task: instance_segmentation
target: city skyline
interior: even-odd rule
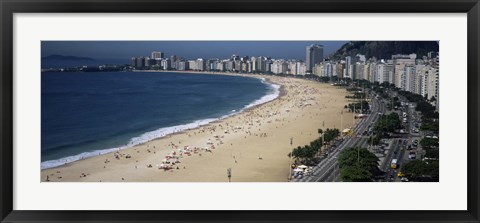
[[[305,46],[316,44],[324,46],[324,57],[333,53],[348,41],[42,41],[42,57],[53,55],[62,55],[69,56],[88,57],[96,59],[122,59],[129,58],[133,56],[150,56],[152,51],[161,51],[167,56],[176,55],[189,59],[206,58],[204,59],[217,58],[226,58],[234,54],[241,56],[265,56],[277,58],[290,59],[305,60]]]

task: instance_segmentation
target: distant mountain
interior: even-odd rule
[[[95,61],[95,59],[87,57],[68,56],[61,55],[49,55],[51,56],[42,57],[42,60],[47,60],[64,61]]]
[[[330,59],[337,60],[343,59],[347,56],[354,56],[358,54],[366,55],[366,58],[376,57],[378,59],[390,59],[391,55],[398,54],[408,54],[415,53],[417,54],[417,58],[421,58],[422,56],[426,56],[429,51],[439,52],[439,46],[437,41],[351,41],[343,45],[339,50],[338,50],[329,57]]]

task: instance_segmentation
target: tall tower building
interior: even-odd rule
[[[171,55],[170,58],[171,68],[175,70],[176,68],[177,70],[177,59],[178,59],[176,55]]]
[[[306,68],[307,72],[312,72],[315,65],[321,63],[323,59],[323,45],[313,44],[314,45],[307,46],[306,49]]]
[[[157,51],[153,51],[151,54],[151,59],[155,60],[156,59],[163,59],[164,57],[164,53],[162,52]]]

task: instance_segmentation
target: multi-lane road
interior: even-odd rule
[[[370,151],[375,153],[380,158],[379,169],[386,174],[375,181],[384,182],[389,182],[400,181],[398,174],[399,168],[391,169],[391,163],[393,159],[397,159],[397,167],[400,167],[411,159],[409,156],[410,152],[418,155],[412,159],[420,159],[419,153],[423,153],[422,149],[417,149],[407,150],[408,147],[412,145],[412,141],[420,139],[421,135],[418,131],[418,123],[420,120],[418,114],[414,109],[415,105],[411,104],[407,104],[398,110],[396,108],[390,112],[397,112],[402,120],[404,117],[403,112],[406,112],[406,122],[404,122],[404,134],[399,134],[395,137],[390,138],[383,141],[381,146],[369,147],[368,140],[370,133],[369,128],[374,126],[379,117],[386,113],[386,105],[388,102],[383,99],[373,96],[370,105],[370,114],[367,118],[358,119],[352,130],[353,133],[344,137],[335,143],[336,146],[331,146],[326,152],[319,163],[313,168],[309,175],[297,177],[291,180],[294,182],[340,182],[340,169],[338,163],[338,158],[341,152],[347,148],[358,147],[369,148]],[[405,104],[407,102],[403,97],[399,96]],[[398,96],[397,94],[389,96]],[[364,134],[366,132],[369,134]]]
[[[370,108],[371,112],[369,116],[358,120],[352,131],[354,133],[344,137],[340,144],[337,146],[329,149],[326,154],[326,157],[320,161],[318,165],[314,167],[310,175],[294,179],[291,181],[298,182],[335,182],[340,181],[339,167],[337,162],[340,152],[347,148],[356,147],[366,147],[368,144],[368,140],[369,136],[364,136],[363,133],[368,130],[369,127],[373,127],[373,125],[378,119],[386,111],[384,103],[374,97],[371,101],[371,106]]]

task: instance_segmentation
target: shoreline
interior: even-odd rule
[[[254,108],[278,99],[285,94],[282,86],[271,82],[268,78],[259,77],[259,75],[250,75],[251,78],[259,79],[266,82],[264,83],[273,89],[274,93],[268,93],[250,103],[240,110],[232,113],[226,114],[216,118],[200,119],[189,123],[172,126],[162,127],[152,131],[142,133],[142,134],[129,139],[129,142],[124,145],[112,148],[100,149],[92,151],[83,152],[75,155],[72,155],[53,160],[49,160],[41,162],[41,171],[64,166],[72,163],[98,156],[109,154],[127,149],[150,142],[151,141],[177,134],[180,134],[185,131],[196,129],[209,124],[218,122],[222,120],[239,114]],[[132,140],[143,137],[146,135],[154,133],[165,129],[177,128],[181,126],[187,126],[185,128],[168,133],[161,133],[161,135],[157,135],[147,139],[139,143],[130,143]],[[275,94],[275,98],[257,104],[251,105],[265,97],[272,96],[270,95]],[[209,74],[213,74],[214,73],[200,72],[180,72],[177,73]],[[246,77],[243,75],[233,75],[221,74],[228,76],[239,76]],[[188,127],[188,125],[196,125],[192,127]],[[158,72],[156,71],[145,71],[148,72]],[[144,71],[135,71],[139,73]],[[277,90],[275,86],[279,86]],[[61,161],[65,160],[65,162]]]
[[[221,182],[226,180],[226,168],[232,168],[233,174],[232,181],[239,182],[287,182],[291,159],[286,156],[293,148],[307,144],[318,137],[316,132],[317,128],[340,128],[338,117],[346,102],[344,97],[345,91],[327,84],[301,79],[284,77],[255,75],[259,78],[263,78],[268,82],[280,85],[279,94],[276,98],[267,102],[247,108],[236,114],[195,128],[182,131],[116,152],[95,156],[57,167],[41,170],[41,182],[50,181],[73,182],[83,181],[96,182],[122,182],[126,181],[141,182]],[[165,158],[169,153],[179,153],[174,168],[166,171],[159,168]],[[215,148],[205,150],[207,143]],[[191,152],[186,152],[186,147],[191,147]],[[244,76],[236,74],[225,74],[230,75]],[[326,126],[321,127],[324,121]],[[353,115],[345,114],[344,117]],[[115,153],[119,158],[115,158]]]

